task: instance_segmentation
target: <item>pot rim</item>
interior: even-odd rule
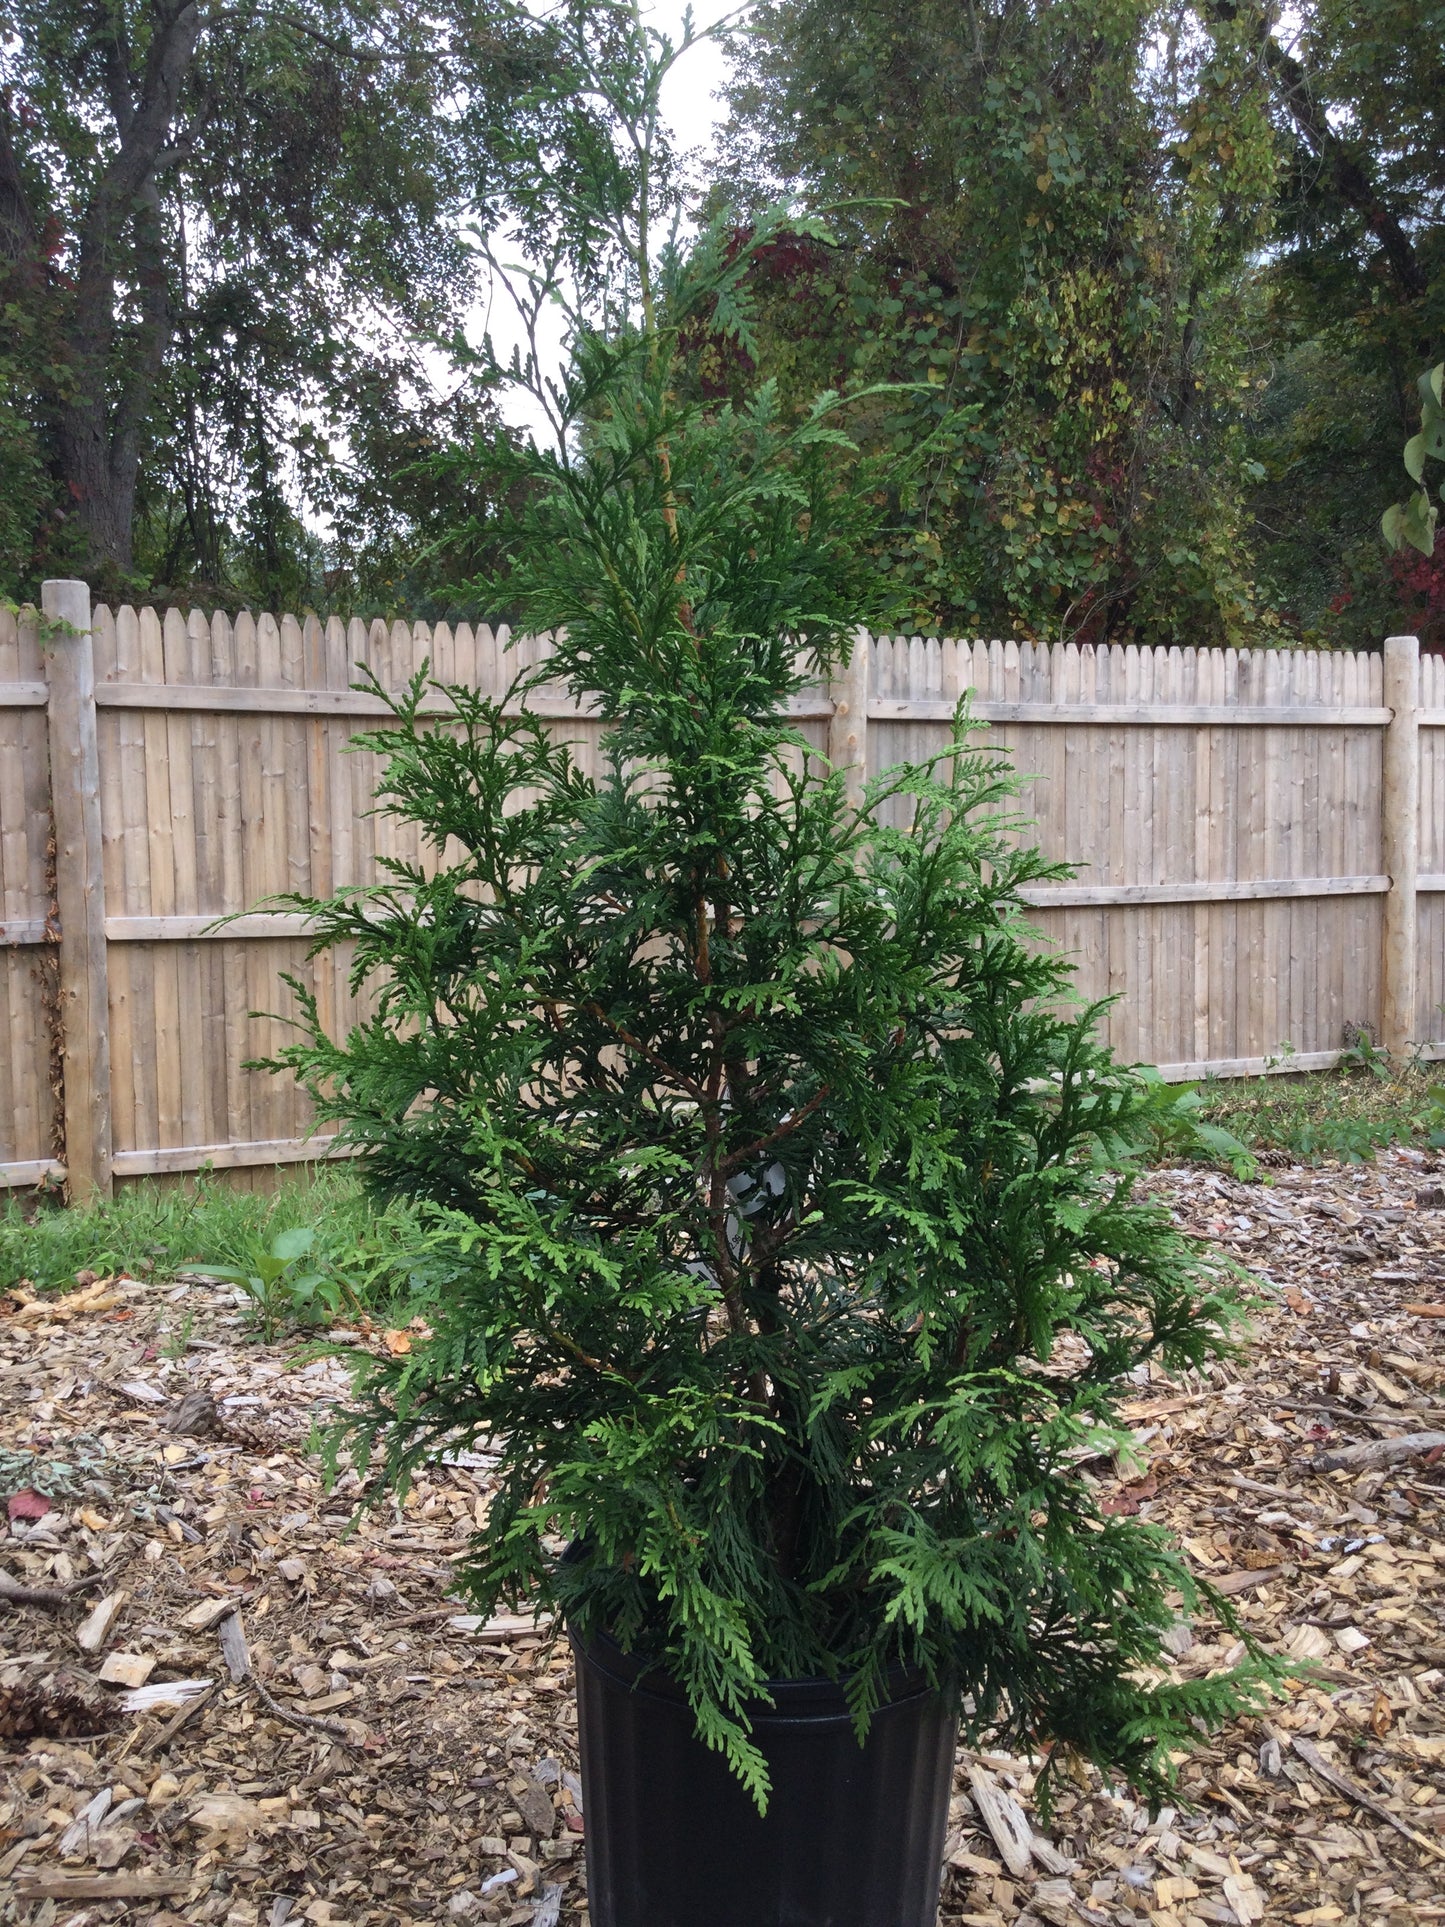
[[[683,1706],[688,1704],[684,1688],[657,1660],[626,1650],[606,1631],[585,1640],[569,1622],[566,1633],[579,1665],[586,1663],[618,1685],[644,1697]],[[759,1698],[747,1703],[749,1721],[775,1722],[793,1717],[846,1720],[851,1724],[853,1716],[846,1702],[844,1680],[825,1676],[769,1680],[765,1683],[771,1701]],[[932,1686],[922,1668],[896,1664],[885,1671],[886,1696],[875,1710],[873,1719],[924,1699],[943,1697],[943,1690]]]

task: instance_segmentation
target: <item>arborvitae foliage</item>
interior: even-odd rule
[[[501,1451],[500,1487],[463,1570],[482,1610],[527,1600],[654,1655],[686,1685],[699,1729],[761,1797],[767,1786],[746,1710],[772,1677],[840,1676],[863,1726],[896,1665],[920,1667],[963,1702],[968,1733],[1076,1750],[1157,1794],[1195,1719],[1220,1719],[1252,1691],[1249,1681],[1158,1683],[1159,1637],[1195,1595],[1179,1556],[1151,1525],[1106,1513],[1085,1463],[1112,1449],[1114,1401],[1143,1362],[1199,1366],[1222,1350],[1237,1307],[1231,1282],[1116,1170],[1148,1092],[1097,1043],[1090,1014],[1067,1014],[1067,968],[1027,936],[1020,887],[1051,873],[1001,814],[1010,783],[995,761],[963,745],[873,783],[861,808],[788,723],[789,697],[848,652],[855,623],[878,612],[860,558],[876,509],[835,482],[840,415],[825,396],[799,426],[780,423],[769,390],[715,411],[674,401],[679,336],[700,311],[742,331],[747,254],[724,229],[657,261],[627,222],[646,173],[611,225],[635,298],[604,335],[575,325],[573,371],[553,397],[566,429],[556,450],[526,457],[538,489],[518,531],[508,592],[559,645],[546,670],[609,717],[607,775],[594,782],[542,725],[462,688],[454,723],[424,721],[420,683],[370,741],[388,759],[379,805],[422,830],[432,860],[314,909],[323,945],[350,941],[376,1014],[337,1042],[317,1022],[284,1058],[361,1150],[371,1185],[433,1207],[434,1337],[364,1372],[353,1438],[387,1487],[442,1452],[485,1439]],[[635,28],[609,50],[616,114],[652,112],[665,55]],[[881,827],[880,805],[909,798],[908,828]]]

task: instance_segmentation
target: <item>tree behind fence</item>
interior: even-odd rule
[[[376,761],[346,746],[382,705],[351,686],[361,663],[398,690],[429,657],[434,677],[500,694],[546,644],[479,627],[92,609],[83,584],[47,584],[46,617],[0,615],[0,1184],[66,1176],[79,1196],[126,1178],[220,1168],[245,1185],[323,1152],[295,1086],[244,1067],[280,1042],[287,970],[311,985],[331,1026],[355,1015],[341,955],[308,962],[301,919],[264,909],[215,930],[213,922],[290,890],[316,894],[374,879],[379,855],[419,856],[410,831],[370,812]],[[871,639],[835,684],[797,699],[797,726],[815,747],[860,776],[945,745],[958,696],[971,690],[982,739],[1008,748],[1028,781],[1023,800],[1046,852],[1079,865],[1077,881],[1034,893],[1038,929],[1074,957],[1083,996],[1120,996],[1104,1025],[1119,1053],[1180,1077],[1258,1071],[1288,1043],[1300,1068],[1325,1066],[1360,1024],[1394,1049],[1445,1055],[1445,664],[1403,636],[1378,655],[1084,647]],[[530,702],[595,770],[602,723],[545,686]]]

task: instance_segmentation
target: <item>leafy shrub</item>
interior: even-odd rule
[[[1147,1094],[1139,1109],[1140,1151],[1152,1158],[1180,1157],[1224,1164],[1238,1177],[1248,1181],[1258,1174],[1258,1162],[1247,1146],[1231,1131],[1203,1116],[1208,1101],[1198,1084],[1168,1084],[1149,1066],[1139,1072]]]

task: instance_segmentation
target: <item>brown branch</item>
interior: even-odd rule
[[[617,1364],[593,1357],[574,1341],[542,1321],[538,1321],[538,1328],[544,1339],[557,1345],[577,1359],[580,1363],[601,1375],[615,1375],[634,1385],[639,1382],[640,1374],[629,1371]]]
[[[105,1580],[108,1575],[104,1572],[96,1572],[84,1578],[59,1587],[30,1587],[16,1580],[9,1574],[0,1569],[0,1599],[15,1605],[25,1605],[41,1607],[56,1607],[62,1605],[71,1597]]]
[[[304,1730],[317,1730],[354,1751],[361,1750],[358,1744],[339,1723],[300,1713],[286,1706],[273,1696],[253,1672],[250,1677],[250,1684],[270,1712],[283,1721]]]
[[[706,1095],[703,1087],[669,1064],[658,1054],[624,1027],[618,1024],[596,1002],[588,1002],[581,1007],[600,1021],[630,1049],[637,1053],[663,1077],[685,1091],[699,1104],[706,1103]]]
[[[720,1167],[723,1175],[729,1175],[795,1132],[809,1116],[821,1106],[831,1092],[831,1084],[825,1083],[810,1101],[793,1112],[788,1120],[755,1142],[733,1153]]]

